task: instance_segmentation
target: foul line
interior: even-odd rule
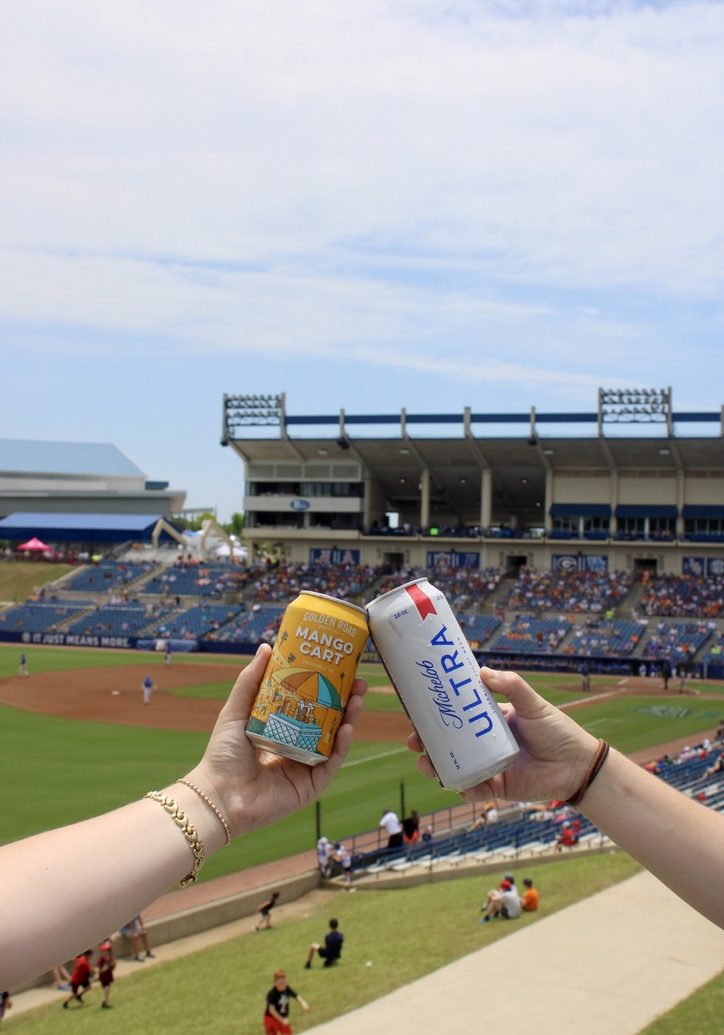
[[[402,747],[393,750],[354,760],[345,762],[342,768],[345,768],[375,760],[381,759],[405,752],[409,749]]]

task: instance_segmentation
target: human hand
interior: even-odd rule
[[[226,816],[233,836],[276,821],[291,812],[306,805],[321,793],[341,766],[351,743],[354,724],[361,713],[366,684],[362,679],[355,680],[329,761],[314,767],[255,748],[245,732],[254,699],[271,652],[269,644],[263,644],[250,664],[240,673],[218,718],[201,762],[187,777],[207,792]]]
[[[574,795],[582,783],[599,742],[567,715],[541,697],[518,674],[481,668],[481,677],[492,692],[505,696],[509,701],[500,706],[520,749],[520,754],[509,768],[494,777],[463,792],[465,800],[474,801],[498,798],[514,801],[533,801],[555,799],[566,800]],[[429,761],[424,754],[418,761],[418,770],[426,776],[436,776]],[[408,747],[415,752],[424,749],[416,733],[408,738]]]

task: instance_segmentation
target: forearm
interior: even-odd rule
[[[104,939],[157,898],[190,871],[193,859],[189,844],[176,824],[157,802],[144,799],[114,811],[74,825],[47,832],[0,848],[0,884],[3,907],[3,922],[0,926],[0,986],[9,987],[42,972]],[[183,785],[175,784],[165,789],[195,826],[208,855],[223,844],[224,834],[219,822],[194,793]]]
[[[579,809],[618,845],[640,862],[678,895],[718,925],[724,928],[724,817],[682,794],[612,749],[602,769],[580,803]]]

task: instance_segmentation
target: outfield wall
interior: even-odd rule
[[[585,665],[590,674],[639,676],[642,663],[646,665],[646,675],[658,675],[661,661],[654,659],[623,657],[502,652],[494,653],[478,650],[473,652],[479,664],[494,668],[533,671],[581,672]],[[117,636],[82,635],[50,632],[36,633],[2,631],[0,635],[0,642],[31,646],[77,647],[160,651],[165,648],[166,641],[144,638]],[[171,640],[171,649],[176,653],[200,652],[205,654],[244,655],[253,656],[259,646],[258,642],[235,642],[184,640]],[[724,663],[716,665],[690,665],[687,669],[687,678],[704,679],[724,679]],[[372,663],[380,662],[376,655],[367,654],[361,660]]]

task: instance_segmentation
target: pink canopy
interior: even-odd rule
[[[48,545],[44,543],[36,537],[33,537],[26,542],[18,546],[17,550],[21,552],[44,552],[50,549]]]

